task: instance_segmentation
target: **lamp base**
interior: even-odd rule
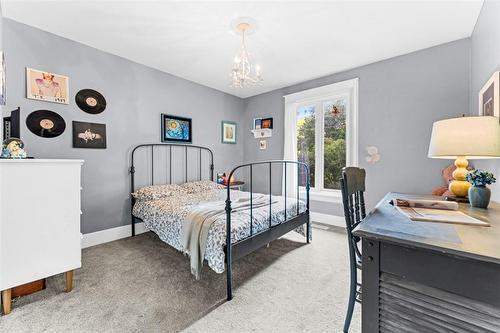
[[[455,162],[456,170],[452,173],[453,179],[449,185],[449,189],[456,197],[461,198],[465,198],[468,194],[468,190],[472,184],[466,181],[466,176],[468,172],[467,168],[468,162],[466,158],[462,156],[458,156]]]
[[[466,197],[447,196],[446,196],[445,195],[445,200],[448,201],[454,201],[460,203],[469,203],[469,199]]]

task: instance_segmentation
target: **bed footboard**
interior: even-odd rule
[[[229,185],[227,188],[226,207],[226,241],[225,252],[226,264],[227,286],[227,300],[232,300],[232,262],[264,246],[302,225],[306,224],[306,242],[309,243],[310,228],[309,203],[309,197],[310,185],[308,165],[301,162],[285,160],[272,160],[245,164],[235,167],[229,174],[227,179],[231,179],[234,173],[238,170],[244,168],[248,168],[250,176],[249,182],[250,198],[250,236],[233,244],[231,237],[231,193]],[[297,210],[295,215],[287,216],[287,185],[284,186],[284,194],[285,206],[284,221],[276,225],[272,226],[272,166],[278,164],[283,166],[284,183],[287,184],[287,165],[297,165],[297,175],[291,175],[297,177],[296,199],[297,203]],[[253,167],[256,165],[269,165],[269,227],[263,231],[254,234],[253,225],[252,203],[253,193]],[[306,183],[305,187],[306,191],[306,208],[305,212],[300,212],[299,205],[300,194],[299,184],[301,169],[305,174]]]

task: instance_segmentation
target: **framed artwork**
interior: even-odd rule
[[[261,126],[262,118],[254,118],[254,123],[253,128],[254,130],[259,129],[261,129]]]
[[[484,116],[491,116],[500,117],[500,72],[496,71],[479,92],[479,115]]]
[[[84,122],[74,121],[72,122],[73,130],[73,148],[87,148],[106,149],[106,125],[104,124]]]
[[[221,127],[222,143],[235,144],[236,144],[236,127],[237,127],[236,123],[228,121],[222,121],[221,123]]]
[[[5,65],[4,52],[0,50],[0,59],[1,63],[0,68],[0,105],[6,105],[6,82],[5,78],[6,74]]]
[[[61,75],[29,68],[26,68],[26,80],[27,98],[32,99],[63,104],[69,104],[69,100],[68,96],[69,90],[69,81],[68,77]]]
[[[259,145],[260,150],[266,150],[267,148],[267,141],[265,140],[260,140]]]
[[[261,128],[264,129],[272,129],[273,127],[273,118],[263,118],[261,121]]]
[[[161,114],[161,142],[173,142],[192,143],[192,119],[176,116],[165,114]]]

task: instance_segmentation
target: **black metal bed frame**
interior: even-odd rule
[[[227,290],[227,300],[232,300],[232,262],[266,245],[302,225],[306,223],[306,242],[309,243],[310,228],[309,203],[309,196],[310,186],[308,165],[302,162],[287,160],[269,160],[250,163],[240,165],[232,169],[227,178],[230,179],[237,170],[244,168],[249,168],[250,176],[249,186],[250,188],[250,236],[232,244],[231,235],[231,197],[230,186],[227,186],[227,194],[225,210],[226,212],[226,244],[224,248],[226,264]],[[284,186],[285,210],[285,217],[284,221],[276,225],[272,226],[272,202],[271,198],[272,194],[272,165],[281,164],[284,168],[284,179],[285,185],[287,180],[287,165],[297,165],[297,211],[296,215],[288,217],[286,209],[287,195],[287,186]],[[269,228],[254,234],[253,225],[253,167],[256,165],[269,165]],[[210,180],[213,180],[214,167],[213,160],[213,153],[209,148],[200,146],[179,144],[142,144],[133,148],[131,154],[130,179],[131,193],[135,192],[135,173],[134,154],[138,149],[150,147],[151,151],[151,179],[150,184],[154,186],[154,147],[163,147],[168,148],[169,168],[169,183],[172,183],[172,147],[184,147],[184,152],[185,162],[184,179],[188,182],[188,149],[198,150],[199,154],[199,180],[202,180],[201,163],[201,157],[202,151],[207,151],[209,155]],[[301,167],[305,172],[306,176],[306,211],[301,213],[299,209],[299,184]],[[132,236],[135,236],[135,226],[136,220],[141,220],[132,214],[132,210],[136,199],[131,195],[131,215]]]

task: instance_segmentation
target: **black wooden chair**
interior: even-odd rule
[[[364,169],[353,167],[345,167],[342,171],[341,186],[346,226],[350,259],[350,270],[351,274],[350,289],[350,294],[343,332],[348,332],[353,313],[355,302],[361,303],[362,299],[362,287],[357,278],[358,270],[362,270],[361,253],[358,247],[360,238],[353,235],[352,230],[366,217],[364,197],[365,185],[365,178],[366,174]]]

